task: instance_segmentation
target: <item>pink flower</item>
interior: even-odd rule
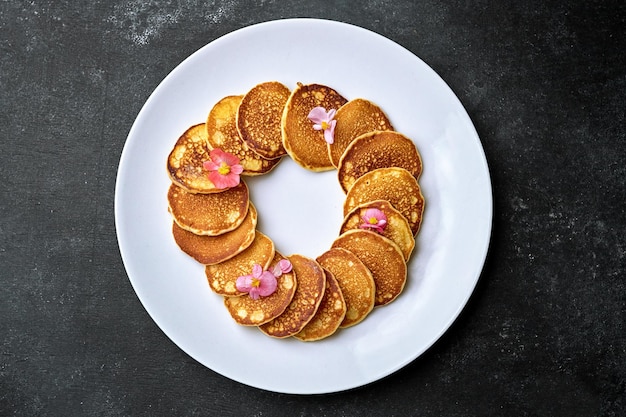
[[[381,210],[374,208],[367,209],[362,217],[363,222],[360,226],[361,229],[371,229],[379,233],[382,233],[387,223],[387,218],[385,214]]]
[[[275,277],[280,277],[283,273],[287,273],[291,271],[292,269],[292,265],[289,260],[285,259],[282,259],[277,263],[272,272]]]
[[[209,171],[208,178],[218,189],[223,189],[233,187],[238,185],[240,181],[240,175],[243,171],[243,167],[240,165],[240,161],[237,157],[218,148],[216,148],[210,151],[210,160],[208,160],[203,163],[203,167]]]
[[[238,291],[249,294],[252,299],[256,300],[260,297],[265,297],[274,293],[277,287],[277,281],[275,276],[271,272],[263,270],[262,266],[258,264],[254,264],[251,275],[239,276],[236,281],[236,287]]]
[[[337,111],[333,109],[327,112],[323,107],[314,107],[307,116],[309,120],[314,123],[313,129],[318,130],[324,130],[324,139],[328,144],[332,144],[334,141],[334,134],[335,128],[337,121],[333,119]]]

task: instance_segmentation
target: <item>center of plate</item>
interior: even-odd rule
[[[338,182],[336,170],[321,172],[312,172],[301,167],[286,155],[275,169],[267,174],[256,177],[243,177],[250,189],[250,199],[257,209],[258,213],[257,229],[273,240],[277,251],[286,256],[297,253],[314,259],[330,248],[333,241],[338,235],[343,217],[343,204],[345,197]]]

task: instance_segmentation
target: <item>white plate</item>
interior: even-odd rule
[[[492,199],[490,177],[480,140],[468,115],[452,91],[424,62],[397,44],[368,30],[337,22],[308,19],[293,19],[261,23],[223,36],[194,53],[167,76],[145,103],[130,132],[121,157],[116,186],[115,215],[120,251],[132,286],[151,317],[170,339],[194,359],[222,375],[248,385],[277,392],[306,394],[335,392],[357,387],[388,375],[416,359],[446,331],[464,307],[480,275],[488,247],[492,220]],[[384,108],[395,128],[414,140],[422,156],[424,168],[420,181],[426,201],[423,223],[409,267],[409,280],[403,293],[390,305],[375,309],[363,322],[322,341],[308,343],[269,338],[256,329],[235,325],[218,297],[209,289],[201,266],[178,249],[171,235],[171,217],[167,211],[166,192],[170,183],[165,170],[166,159],[177,138],[192,124],[203,122],[212,106],[224,96],[242,94],[258,83],[277,79],[293,89],[297,82],[327,84],[349,99],[363,97]],[[343,197],[334,172],[314,173],[302,169],[286,157],[271,174],[248,180],[252,200],[259,210],[259,229],[273,239],[282,254],[300,253],[314,258],[329,247],[340,226]],[[268,195],[289,196],[278,202]]]

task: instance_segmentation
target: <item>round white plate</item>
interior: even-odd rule
[[[465,305],[479,278],[488,248],[492,221],[492,191],[485,156],[474,126],[456,96],[432,69],[406,49],[374,32],[343,23],[311,19],[288,19],[258,24],[225,35],[192,54],[164,79],[143,106],[130,132],[121,157],[116,185],[115,216],[120,251],[132,286],[151,317],[174,343],[196,360],[212,370],[241,383],[276,392],[304,394],[338,392],[375,381],[405,366],[425,351],[448,329]],[[375,102],[387,113],[395,129],[413,139],[421,153],[424,167],[420,182],[426,202],[423,223],[409,267],[409,279],[403,293],[390,305],[375,309],[363,322],[316,343],[273,339],[254,328],[239,326],[230,318],[219,297],[210,291],[201,265],[180,251],[172,237],[166,195],[170,182],[165,169],[167,157],[177,138],[191,125],[204,122],[212,106],[224,96],[245,94],[255,84],[276,79],[293,89],[297,82],[327,84],[349,99],[361,97]],[[252,199],[259,212],[259,229],[272,238],[281,254],[299,253],[314,258],[329,248],[339,229],[343,196],[334,171],[316,174],[302,169],[287,157],[269,175],[247,179]]]

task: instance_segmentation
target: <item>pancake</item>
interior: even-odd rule
[[[259,84],[254,87],[245,94],[238,108],[236,122],[240,136],[250,149],[262,157],[268,159],[278,158],[286,154],[282,143],[281,122],[283,110],[291,92],[286,86],[279,82],[273,81]]]
[[[220,193],[204,194],[198,194],[190,193],[171,183],[168,193],[169,210],[178,226],[195,234],[215,236],[236,229],[243,221],[247,215],[249,204],[249,193],[248,188],[244,181],[240,181],[240,185],[224,190]]]
[[[280,316],[258,327],[261,331],[270,336],[278,338],[285,338],[299,333],[311,320],[315,314],[319,306],[325,291],[326,279],[323,269],[317,262],[312,259],[299,255],[295,254],[288,257],[293,266],[298,282],[297,288],[290,304]]]
[[[348,213],[344,220],[340,230],[340,234],[352,229],[360,229],[364,221],[362,218],[367,209],[374,208],[383,212],[387,219],[387,223],[383,230],[380,234],[390,239],[400,247],[406,262],[408,261],[415,245],[415,239],[411,229],[406,218],[387,201],[381,200],[377,200],[360,205]]]
[[[239,276],[248,275],[251,273],[254,264],[260,264],[265,270],[275,256],[275,248],[273,242],[268,237],[257,231],[254,239],[251,245],[246,249],[235,256],[218,264],[205,266],[205,273],[210,287],[215,293],[226,296],[238,296],[244,294],[236,289],[236,281]]]
[[[346,148],[339,162],[338,169],[338,177],[343,191],[347,192],[357,179],[366,173],[379,168],[392,167],[398,167],[406,169],[418,180],[422,170],[422,161],[415,145],[409,138],[400,133],[392,131],[374,131],[359,136]]]
[[[261,297],[255,300],[246,295],[226,297],[224,299],[224,303],[230,315],[237,323],[247,326],[257,326],[272,320],[282,314],[293,299],[297,286],[297,280],[296,273],[292,270],[291,272],[283,274],[277,278],[277,288],[274,293],[266,297]],[[286,258],[276,251],[274,258],[267,269],[272,270],[279,261]]]
[[[178,186],[192,193],[211,193],[224,191],[215,187],[213,183],[208,179],[208,173],[203,167],[203,162],[210,159],[209,152],[207,145],[207,138],[206,125],[202,123],[190,127],[180,136],[168,157],[167,168],[170,179]]]
[[[202,264],[209,265],[219,263],[231,258],[246,249],[253,242],[256,232],[257,216],[257,212],[254,206],[250,203],[248,212],[242,224],[232,231],[216,236],[204,236],[195,234],[181,228],[174,221],[172,231],[175,240],[181,250]]]
[[[302,341],[314,341],[323,339],[330,336],[336,332],[345,317],[346,311],[346,304],[337,281],[329,271],[324,269],[326,280],[326,288],[321,302],[315,314],[309,323],[298,333],[293,336]]]
[[[349,101],[338,110],[335,117],[337,121],[333,145],[328,144],[328,150],[331,161],[335,167],[339,167],[339,161],[343,153],[350,143],[360,135],[373,131],[379,131],[394,130],[389,120],[384,112],[375,104],[367,100],[361,98],[357,98]]]
[[[369,172],[360,177],[353,185],[347,193],[343,212],[344,217],[352,210],[362,204],[377,200],[387,200],[407,219],[414,237],[420,229],[424,207],[424,199],[417,181],[411,173],[402,168],[393,167],[391,168],[380,168]]]
[[[371,272],[376,287],[375,306],[382,306],[394,300],[403,290],[407,277],[407,267],[402,253],[399,247],[392,241],[374,232],[365,230],[349,230],[337,238],[332,244],[332,248],[343,248],[355,254]]]
[[[317,260],[322,267],[330,271],[337,280],[346,304],[346,314],[340,326],[343,328],[352,326],[362,321],[372,310],[374,306],[376,289],[373,277],[371,272],[355,254],[343,248],[336,247],[329,250],[318,257]]]
[[[206,121],[207,135],[207,144],[210,149],[219,148],[224,151],[233,154],[239,159],[243,169],[242,175],[260,175],[269,172],[281,159],[271,160],[263,158],[248,147],[239,134],[236,121],[238,108],[243,96],[228,96],[223,98],[215,104],[209,113]]]
[[[308,115],[313,108],[320,106],[327,111],[339,109],[347,100],[330,87],[318,84],[303,85],[299,82],[297,87],[293,90],[285,106],[281,123],[283,144],[290,157],[304,168],[314,171],[326,171],[334,168],[328,154],[327,145],[322,131],[313,130],[313,123],[308,119]]]

